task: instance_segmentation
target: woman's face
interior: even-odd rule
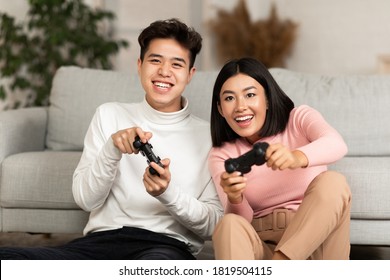
[[[266,111],[268,106],[264,89],[255,79],[247,75],[239,73],[225,81],[221,89],[220,96],[219,112],[225,119],[231,128],[239,135],[247,139],[252,144],[261,138],[258,133],[264,124],[266,115]]]

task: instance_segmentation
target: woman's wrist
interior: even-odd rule
[[[298,150],[295,150],[291,153],[293,153],[298,163],[298,167],[305,168],[308,166],[309,162],[307,157],[302,151]]]

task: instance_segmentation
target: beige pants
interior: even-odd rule
[[[315,178],[306,190],[302,203],[296,213],[282,209],[278,209],[271,214],[259,219],[254,219],[252,224],[239,215],[231,214],[226,214],[217,226],[213,235],[213,243],[216,259],[231,259],[235,260],[242,259],[271,259],[274,251],[280,251],[291,259],[342,260],[349,259],[350,247],[349,235],[351,196],[349,187],[344,176],[334,171],[326,171]]]

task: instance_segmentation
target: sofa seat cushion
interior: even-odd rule
[[[0,201],[2,207],[17,208],[68,209],[80,209],[76,204],[73,198],[72,189],[71,190],[73,173],[81,157],[81,152],[63,152],[43,151],[41,152],[30,152],[17,154],[10,156],[3,161],[2,166]]]
[[[2,212],[3,221],[2,226],[2,230],[5,232],[18,232],[41,233],[76,233],[81,234],[88,220],[89,215],[90,214],[82,210],[70,209],[43,209],[21,208],[4,208]]]
[[[350,240],[351,244],[358,245],[365,245],[389,246],[390,242],[390,233],[389,235],[390,221],[388,220],[377,220],[373,219],[371,220],[365,219],[361,220],[357,219],[352,219],[350,227]]]
[[[346,157],[331,166],[331,169],[336,170],[345,175],[351,187],[352,197],[351,219],[370,220],[390,220],[390,205],[389,201],[390,195],[390,156],[388,157]]]

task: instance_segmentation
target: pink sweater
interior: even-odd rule
[[[292,110],[287,127],[282,133],[259,140],[270,144],[281,143],[293,150],[300,150],[306,155],[309,161],[308,167],[294,170],[274,171],[265,165],[259,166],[253,166],[251,172],[244,175],[247,179],[247,186],[245,190],[243,202],[239,204],[233,204],[229,203],[225,194],[220,186],[220,174],[225,171],[224,166],[224,161],[229,158],[235,158],[249,151],[253,146],[243,138],[238,139],[233,142],[226,143],[221,147],[211,149],[209,156],[209,167],[220,198],[225,209],[225,213],[233,213],[241,215],[250,221],[254,218],[265,216],[277,208],[297,209],[301,203],[305,192],[311,181],[320,173],[327,170],[327,166],[343,157],[347,151],[347,146],[339,133],[327,123],[319,112],[309,106],[303,105]]]

